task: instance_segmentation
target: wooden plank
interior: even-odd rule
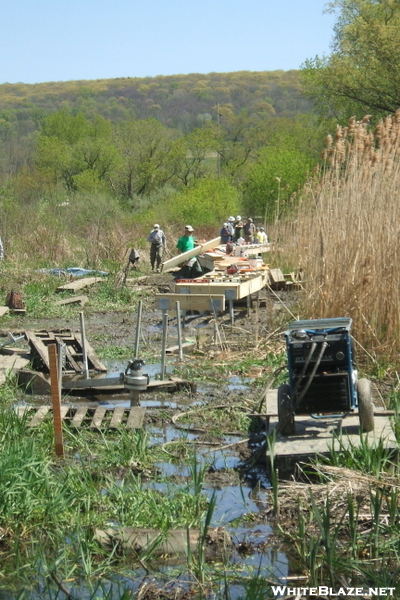
[[[208,296],[221,295],[225,295],[227,290],[232,290],[234,293],[234,299],[239,299],[239,291],[240,283],[233,283],[233,282],[222,284],[224,283],[214,283],[213,281],[201,284],[193,282],[193,283],[188,282],[180,283],[175,284],[175,291],[179,293],[180,288],[189,288],[191,294],[199,294],[197,295],[205,294]]]
[[[88,408],[87,406],[82,406],[77,409],[77,410],[72,420],[70,425],[73,427],[79,427],[83,424],[82,423],[85,418]]]
[[[0,309],[0,317],[1,317],[8,313],[10,309],[8,308],[10,307],[5,306],[1,306]]]
[[[196,349],[196,343],[194,342],[183,342],[182,345],[182,349],[186,351],[186,353]],[[167,350],[165,351],[167,355],[171,355],[178,354],[179,352],[179,345],[174,345],[176,346],[171,346],[165,349]]]
[[[212,304],[211,302],[213,299],[219,301],[220,310],[222,313],[225,309],[225,295],[221,294],[214,294],[210,295],[204,294],[191,294],[168,293],[164,294],[156,294],[155,296],[156,302],[163,299],[167,299],[170,301],[169,310],[173,311],[176,310],[176,302],[179,301],[181,310],[194,310],[203,312],[208,311],[212,312]]]
[[[107,368],[98,358],[94,350],[90,344],[86,339],[85,341],[85,345],[88,359],[92,365],[95,370],[102,372],[107,372]],[[77,341],[82,348],[82,338],[80,333],[76,333],[75,336]]]
[[[95,412],[93,416],[91,425],[89,426],[92,428],[100,428],[107,409],[103,407],[98,407]]]
[[[252,274],[248,277],[236,277],[213,280],[203,283],[199,283],[194,280],[193,283],[189,282],[184,282],[175,284],[175,289],[177,293],[182,288],[189,288],[191,294],[205,294],[211,296],[223,294],[226,298],[227,292],[233,292],[233,300],[237,300],[245,297],[250,294],[260,291],[265,285],[265,275],[256,275]]]
[[[285,279],[283,272],[278,268],[274,268],[269,270],[269,274],[270,284],[280,284],[280,283],[284,284],[286,280]]]
[[[28,405],[24,405],[26,406],[17,406],[15,409],[15,411],[20,418],[25,417],[23,416],[31,410],[32,410],[32,406]]]
[[[214,239],[197,246],[193,249],[179,255],[162,263],[163,271],[181,264],[186,261],[198,255],[203,253],[207,250],[210,250],[220,245],[221,239],[219,237]]]
[[[89,277],[87,278],[82,278],[78,280],[73,281],[58,287],[55,292],[67,291],[65,290],[71,291],[75,293],[83,288],[91,286],[105,279],[102,277]]]
[[[134,407],[130,408],[127,422],[126,427],[128,429],[138,429],[142,428],[144,420],[146,409],[143,407]]]
[[[0,385],[3,385],[5,383],[8,373],[14,373],[27,366],[31,359],[24,354],[23,356],[15,355],[0,355]]]
[[[110,428],[118,428],[121,424],[122,420],[124,416],[125,408],[121,407],[116,407],[113,411],[113,412],[110,424]]]
[[[34,331],[28,330],[24,332],[24,334],[31,348],[38,353],[41,359],[48,371],[49,371],[48,351],[46,346],[40,338],[36,335]]]
[[[60,409],[60,416],[61,420],[64,420],[68,413],[71,407],[68,405],[62,405]]]
[[[80,306],[84,306],[88,301],[89,300],[88,296],[84,295],[80,295],[82,296],[74,296],[70,298],[68,298],[55,302],[55,305],[61,305],[59,306],[65,305],[76,304],[80,304]]]
[[[47,406],[40,406],[31,420],[28,424],[27,426],[30,427],[35,427],[41,424],[49,412],[51,407]]]
[[[83,363],[79,364],[74,358],[71,353],[70,348],[67,344],[65,350],[66,359],[70,364],[75,371],[79,373],[83,371]]]

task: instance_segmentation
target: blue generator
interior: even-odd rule
[[[352,323],[352,318],[329,318],[313,320],[301,320],[290,323],[285,333],[289,378],[289,383],[281,385],[278,390],[278,407],[279,431],[285,435],[295,434],[295,415],[309,415],[316,419],[343,417],[358,409],[361,429],[364,433],[374,430],[374,417],[370,381],[363,378],[359,379],[354,363],[353,343],[350,332]]]

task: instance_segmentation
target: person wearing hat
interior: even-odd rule
[[[267,244],[268,242],[268,237],[265,231],[264,227],[259,227],[261,228],[257,228],[257,231],[255,237],[259,244]]]
[[[156,272],[160,272],[160,268],[164,251],[166,247],[166,238],[164,232],[160,228],[159,224],[154,224],[153,229],[148,236],[147,240],[150,244],[150,259],[152,271],[154,271],[156,265]]]
[[[253,218],[248,218],[246,221],[245,225],[243,227],[245,242],[250,244],[254,243],[254,236],[256,232],[256,228],[253,222]]]
[[[242,223],[240,214],[238,215],[235,220],[233,225],[234,231],[233,239],[237,244],[238,239],[241,238],[242,234],[243,223]]]
[[[230,235],[231,235],[231,239],[228,241],[232,241],[234,237],[234,229],[235,217],[232,216],[228,218],[228,223],[227,223]]]
[[[179,238],[176,246],[180,252],[180,253],[184,253],[195,248],[195,240],[193,236],[194,228],[190,225],[186,225],[184,235],[180,238]]]
[[[191,279],[197,277],[202,274],[202,270],[200,264],[195,256],[184,263],[181,271],[178,278]],[[194,228],[190,225],[185,225],[185,232],[183,236],[179,238],[176,246],[180,252],[182,254],[190,250],[194,249],[196,245],[195,240],[193,236]]]
[[[220,231],[221,243],[221,244],[225,244],[230,243],[232,239],[231,230],[228,223],[224,223],[223,226]]]

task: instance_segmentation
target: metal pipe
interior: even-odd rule
[[[162,325],[163,330],[162,333],[162,338],[161,361],[161,380],[163,380],[165,376],[166,364],[166,355],[167,339],[168,317],[168,312],[165,310],[163,310]]]
[[[183,353],[182,338],[181,319],[180,302],[176,301],[177,326],[178,341],[178,345],[179,359],[181,362],[183,359]]]
[[[140,333],[141,329],[142,307],[142,300],[139,300],[136,327],[135,343],[134,350],[134,358],[138,358],[139,346]]]
[[[231,324],[233,327],[234,323],[234,314],[233,303],[233,299],[229,299],[229,309]]]
[[[89,379],[89,373],[87,353],[86,346],[85,325],[84,320],[84,314],[85,313],[81,312],[79,313],[80,319],[81,336],[82,352],[83,366],[84,374],[87,379]]]
[[[63,364],[63,363],[65,348],[65,344],[64,344],[59,341],[57,341],[58,359],[58,375],[59,395],[61,399],[62,387]]]

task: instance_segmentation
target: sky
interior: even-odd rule
[[[306,59],[330,53],[335,15],[324,14],[325,0],[55,0],[2,0],[1,5],[2,30],[0,38],[0,83],[38,83],[56,81],[85,80],[197,73],[248,71],[265,71],[298,69]]]

